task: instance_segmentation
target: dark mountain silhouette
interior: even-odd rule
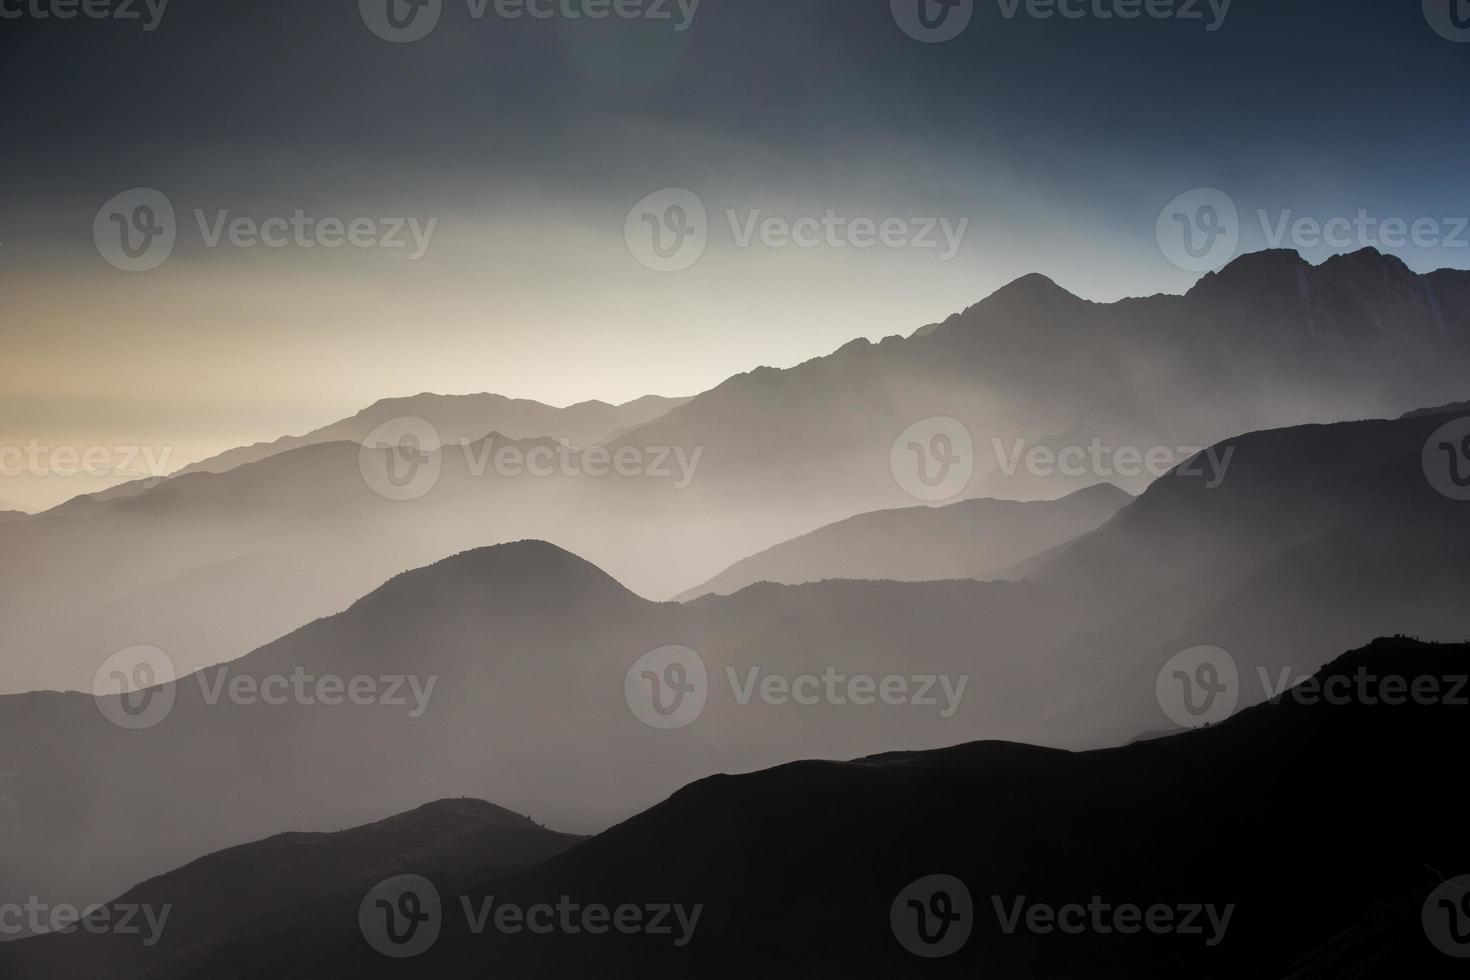
[[[1462,559],[1470,539],[1470,508],[1437,492],[1426,477],[1422,459],[1425,443],[1440,426],[1458,416],[1453,414],[1302,427],[1249,434],[1212,448],[1218,458],[1232,453],[1228,476],[1217,488],[1180,471],[1163,478],[1103,527],[1009,572],[1044,585],[1085,605],[1096,626],[1061,654],[1079,680],[1087,676],[1099,685],[1096,697],[1083,703],[1076,719],[1095,738],[1104,730],[1120,741],[1138,730],[1138,711],[1153,711],[1154,727],[1166,721],[1152,702],[1153,677],[1171,655],[1204,643],[1225,648],[1242,667],[1244,705],[1266,698],[1262,669],[1275,681],[1284,667],[1297,677],[1310,675],[1356,636],[1408,632],[1447,642],[1470,636],[1470,608],[1454,598],[1470,593],[1470,564]],[[1116,728],[1102,727],[1112,711],[1120,711]],[[1134,671],[1118,674],[1122,663],[1136,664]]]
[[[285,938],[304,912],[356,902],[379,881],[400,874],[422,874],[426,868],[463,874],[491,874],[536,864],[576,844],[580,838],[547,830],[528,819],[477,799],[443,800],[370,825],[332,833],[287,833],[213,854],[129,890],[114,903],[172,909],[156,946],[115,950],[106,970],[113,973],[137,971],[155,975],[188,970],[204,949],[242,942],[260,947]]]
[[[1440,415],[1470,415],[1470,400],[1436,407],[1417,409],[1405,414],[1402,418],[1410,418]]]
[[[1284,698],[1204,730],[1081,755],[992,741],[921,753],[889,753],[849,763],[802,762],[748,775],[710,777],[595,838],[523,871],[474,873],[485,854],[468,847],[457,860],[424,862],[447,911],[438,940],[415,960],[389,960],[370,948],[356,925],[357,893],[319,904],[290,902],[275,914],[281,928],[255,931],[244,941],[191,944],[187,961],[172,960],[166,975],[145,956],[119,951],[120,937],[49,936],[0,949],[17,980],[64,974],[114,978],[330,978],[515,976],[574,977],[1042,976],[1357,977],[1368,979],[1459,976],[1460,962],[1434,949],[1420,924],[1421,910],[1442,880],[1470,867],[1470,844],[1445,793],[1457,777],[1443,747],[1459,743],[1470,708],[1445,696],[1391,706],[1355,678],[1433,681],[1446,695],[1470,673],[1470,650],[1395,638],[1337,658],[1317,676],[1325,690],[1342,678],[1352,696],[1330,703]],[[501,905],[678,903],[701,914],[686,945],[670,936],[502,933],[471,934],[459,904],[489,898]],[[890,910],[909,883],[939,873],[964,881],[973,901],[969,940],[948,958],[916,958],[895,939]],[[244,891],[273,870],[253,867],[206,878],[200,864],[149,883],[154,898]],[[1168,907],[1194,919],[1197,933],[1140,926],[1155,919],[1135,912],[1132,932],[1092,929],[1092,906]],[[1082,905],[1077,933],[1003,927],[1016,904]]]
[[[22,521],[28,518],[30,515],[24,512],[16,511],[0,511],[0,524]]]
[[[1366,251],[1312,266],[1288,251],[1245,256],[1182,296],[1158,296],[1103,305],[1080,300],[1042,276],[1027,276],[920,336],[854,343],[789,370],[756,369],[661,414],[664,404],[633,403],[658,419],[625,429],[601,448],[648,452],[639,476],[504,476],[452,438],[457,427],[469,443],[487,434],[479,403],[435,398],[374,407],[377,413],[464,406],[469,420],[448,422],[442,476],[423,497],[406,502],[384,500],[365,485],[354,444],[329,442],[277,453],[219,474],[198,473],[73,501],[44,515],[0,527],[0,620],[7,624],[8,657],[0,669],[0,690],[87,689],[95,666],[112,651],[142,643],[170,648],[190,667],[233,659],[314,618],[338,611],[386,577],[466,549],[534,536],[588,557],[644,596],[679,596],[744,557],[857,514],[914,505],[889,468],[893,442],[917,420],[944,415],[965,423],[975,447],[973,480],[956,497],[1051,498],[1105,479],[1136,492],[1153,479],[1151,473],[1061,475],[1007,462],[1016,446],[1176,452],[1265,427],[1344,418],[1396,416],[1420,404],[1461,399],[1470,358],[1469,273],[1446,271],[1418,277],[1393,258]],[[698,459],[681,485],[668,452],[676,449]],[[345,434],[358,439],[373,415],[353,420]]]
[[[958,578],[991,579],[1018,563],[1097,528],[1131,500],[1131,495],[1109,484],[1099,484],[1055,501],[1030,502],[976,499],[941,507],[918,507],[864,514],[823,528],[737,562],[715,578],[679,597],[684,600],[708,593],[729,594],[761,581],[796,584],[834,578],[912,581],[928,581]]]

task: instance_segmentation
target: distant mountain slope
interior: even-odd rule
[[[285,833],[207,856],[129,890],[114,903],[171,910],[156,945],[145,949],[140,943],[112,951],[106,973],[90,972],[99,977],[137,970],[159,975],[188,971],[204,949],[242,941],[262,945],[288,934],[303,912],[349,902],[355,905],[367,891],[384,879],[400,874],[421,874],[430,867],[440,873],[489,874],[534,865],[576,844],[581,838],[548,830],[527,819],[477,799],[443,800],[373,824],[333,833]],[[48,942],[69,956],[70,945],[54,935]],[[57,968],[56,976],[64,975],[70,968]],[[293,944],[293,953],[310,948]]]
[[[375,428],[391,420],[404,417],[422,418],[432,423],[446,442],[480,439],[494,431],[514,440],[545,437],[555,440],[565,439],[576,445],[589,445],[634,425],[647,423],[689,399],[648,396],[618,406],[591,400],[560,409],[539,402],[487,393],[471,395],[442,395],[426,393],[410,397],[383,399],[352,417],[296,437],[284,437],[273,442],[238,448],[181,469],[178,474],[205,472],[218,473],[302,446],[341,441],[361,443]]]
[[[863,514],[823,528],[738,562],[717,577],[679,597],[684,600],[708,593],[729,594],[760,581],[794,584],[835,578],[911,581],[928,581],[958,578],[995,579],[1007,568],[1100,526],[1133,498],[1111,484],[1099,484],[1055,501],[1024,502],[977,498],[942,507],[919,507]]]
[[[984,976],[1012,980],[1046,977],[1355,977],[1368,980],[1459,976],[1462,964],[1432,947],[1418,919],[1441,877],[1470,868],[1470,846],[1456,808],[1443,806],[1446,781],[1455,778],[1442,748],[1461,739],[1470,708],[1443,699],[1389,706],[1371,690],[1330,704],[1286,698],[1211,728],[1120,748],[1076,754],[1003,743],[978,743],[922,753],[889,753],[848,763],[804,762],[747,775],[710,777],[590,841],[526,870],[475,875],[460,871],[482,859],[472,847],[451,867],[425,862],[445,912],[438,940],[414,960],[389,960],[369,947],[355,921],[356,893],[319,905],[287,902],[282,930],[240,942],[204,944],[167,976],[177,980],[268,976],[289,980],[507,976],[671,978]],[[461,900],[478,909],[488,897],[499,907],[677,904],[700,912],[694,930],[661,935],[501,932],[470,933]],[[1438,647],[1401,639],[1380,641],[1337,659],[1317,676],[1326,690],[1339,678],[1418,679],[1446,692],[1470,671],[1470,646]],[[125,980],[162,975],[140,955],[118,956],[121,939],[61,936],[28,941],[0,952],[16,980],[58,975],[58,969]],[[897,939],[915,913],[899,899],[911,884],[935,874],[963,882],[971,899],[917,906],[954,915],[949,928],[968,939],[946,958],[919,958]],[[238,869],[211,882],[226,893],[275,872]],[[169,876],[153,884],[158,897],[188,893]],[[1076,903],[1083,911],[1056,919],[1030,914]],[[1118,907],[1138,907],[1131,921],[1114,917]]]
[[[24,512],[16,511],[0,511],[0,524],[22,521],[28,518],[30,515]]]
[[[1037,733],[1047,700],[1044,651],[1077,627],[1065,599],[1026,583],[827,583],[796,587],[761,587],[683,605],[653,603],[634,595],[594,566],[549,544],[526,542],[475,551],[399,576],[340,614],[311,624],[227,666],[180,679],[170,713],[146,731],[122,731],[106,719],[93,698],[78,693],[0,696],[0,772],[14,773],[4,791],[20,802],[14,832],[31,845],[67,855],[86,872],[83,885],[38,866],[0,883],[0,904],[32,893],[77,902],[101,900],[133,882],[208,852],[264,836],[284,826],[321,829],[361,823],[427,799],[465,795],[490,798],[568,831],[599,830],[714,769],[747,770],[809,754],[847,758],[893,746],[932,746],[979,736],[1016,737]],[[630,670],[645,654],[673,644],[695,649],[707,670],[707,704],[687,729],[660,732],[639,719],[624,691]],[[754,684],[830,673],[840,677],[905,678],[906,703],[768,700]],[[299,676],[313,692],[314,678],[373,679],[373,689],[398,703],[329,704],[292,695],[273,705],[261,694],[237,701],[230,684],[262,685]]]

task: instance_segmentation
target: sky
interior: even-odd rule
[[[0,0],[0,453],[0,505],[35,510],[96,487],[85,479],[5,470],[5,447],[105,449],[114,460],[145,446],[169,469],[233,446],[316,428],[390,395],[492,391],[556,404],[695,393],[760,364],[782,366],[941,320],[1021,275],[1039,271],[1090,300],[1186,290],[1204,269],[1281,240],[1314,260],[1371,243],[1419,269],[1470,267],[1463,172],[1470,135],[1470,35],[1443,1],[1150,0],[1147,9],[1141,0],[965,0],[945,18],[934,0],[617,0],[615,17],[613,0],[438,0],[390,25],[386,0],[268,4],[227,0],[88,0],[107,17],[59,18],[66,0]],[[1218,223],[1220,194],[1236,210],[1227,251],[1192,256],[1165,241],[1175,213]],[[1391,246],[1376,229],[1395,218],[1420,233]],[[1310,228],[1336,219],[1337,239],[1317,241]],[[120,251],[123,231],[145,251],[139,259]]]

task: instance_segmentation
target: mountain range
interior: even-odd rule
[[[678,597],[683,601],[710,593],[729,594],[759,582],[795,584],[833,579],[927,581],[964,578],[986,580],[999,578],[1011,567],[1097,528],[1133,499],[1128,493],[1104,482],[1054,501],[1013,501],[977,498],[941,507],[915,507],[864,514],[830,525],[741,560],[708,582]]]
[[[53,935],[0,948],[0,964],[18,980],[66,975],[132,980],[276,976],[282,980],[419,976],[668,977],[1137,976],[1428,978],[1458,976],[1461,962],[1434,948],[1421,918],[1464,913],[1432,902],[1446,882],[1470,866],[1470,847],[1444,789],[1456,776],[1442,748],[1460,740],[1469,708],[1449,695],[1470,671],[1470,646],[1431,646],[1399,637],[1336,658],[1314,677],[1319,689],[1354,692],[1330,703],[1289,694],[1209,728],[1123,747],[1079,753],[987,741],[924,752],[893,752],[849,762],[805,761],[747,775],[706,777],[626,822],[575,846],[482,803],[442,803],[360,831],[277,838],[190,864],[134,889],[112,906],[177,904],[180,919],[151,952],[130,936]],[[384,903],[387,909],[427,910],[433,934],[413,958],[391,959],[371,947],[373,880],[408,869],[426,879],[438,903]],[[545,934],[476,911],[541,905],[671,908],[665,932],[607,930],[594,936],[549,912]],[[1440,694],[1393,705],[1380,696],[1393,678]]]
[[[643,596],[684,595],[742,559],[850,517],[919,503],[899,478],[895,442],[916,423],[943,416],[963,428],[969,442],[950,498],[1052,499],[1103,480],[1141,492],[1158,474],[1120,460],[1154,453],[1174,466],[1205,445],[1267,427],[1398,415],[1425,404],[1462,400],[1470,352],[1470,273],[1447,270],[1418,276],[1395,258],[1367,250],[1312,266],[1295,253],[1276,250],[1244,256],[1181,296],[1157,296],[1105,304],[1086,302],[1038,275],[1021,279],[932,329],[875,344],[862,340],[790,369],[757,368],[692,398],[546,411],[492,396],[388,402],[309,436],[228,454],[193,473],[76,500],[30,519],[0,525],[0,610],[11,655],[0,669],[0,691],[88,690],[94,670],[112,652],[142,643],[171,649],[185,670],[234,659],[315,618],[337,612],[389,576],[469,549],[533,536],[585,556]],[[397,410],[441,417],[446,449],[426,456],[439,478],[415,500],[387,499],[364,481],[361,439],[370,425]],[[523,454],[601,429],[599,451],[634,454],[633,476],[506,475],[492,462],[499,447]],[[1055,453],[1097,447],[1109,472],[1043,470],[1029,462],[1031,449]]]
[[[120,699],[66,693],[0,697],[0,774],[6,772],[18,866],[0,881],[17,895],[80,895],[93,902],[182,861],[268,835],[289,821],[308,829],[367,823],[434,798],[476,795],[580,834],[600,830],[711,771],[746,772],[798,758],[854,758],[899,748],[926,749],[980,738],[1072,748],[1111,746],[1175,724],[1159,699],[1157,681],[1168,658],[1200,644],[1221,647],[1237,668],[1240,707],[1266,700],[1351,645],[1340,638],[1405,633],[1453,643],[1470,635],[1465,545],[1470,542],[1470,509],[1436,492],[1423,469],[1423,446],[1453,414],[1255,432],[1210,448],[1231,461],[1224,480],[1213,486],[1185,463],[1090,533],[1008,570],[1005,581],[826,581],[792,586],[767,583],[680,604],[644,600],[586,561],[542,541],[479,549],[394,578],[340,614],[301,628],[224,667],[180,673],[170,714],[148,730],[121,732],[104,716]],[[707,704],[684,728],[666,732],[639,720],[627,686],[645,655],[671,646],[692,649],[706,673]],[[399,683],[397,704],[239,703],[226,692],[296,675]],[[793,698],[799,678],[831,675],[876,685],[894,676],[912,696],[892,703],[825,698],[806,706]]]
[[[648,396],[616,406],[594,400],[560,408],[525,399],[512,399],[489,393],[454,396],[426,393],[411,397],[384,399],[353,416],[306,434],[234,449],[180,469],[177,476],[200,472],[220,473],[298,448],[332,442],[363,443],[376,428],[400,418],[421,418],[433,424],[443,442],[476,441],[495,431],[511,439],[549,438],[556,441],[565,440],[577,445],[589,445],[617,435],[629,427],[646,423],[685,403],[689,399]]]

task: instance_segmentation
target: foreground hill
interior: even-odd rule
[[[761,581],[796,584],[834,578],[909,581],[930,581],[959,578],[986,579],[997,578],[1008,568],[1099,527],[1132,499],[1129,494],[1109,484],[1099,484],[1055,501],[968,500],[942,507],[919,507],[865,514],[822,528],[738,562],[713,579],[680,597],[685,600],[709,593],[729,594]]]
[[[429,859],[421,866],[442,901],[441,934],[414,959],[390,960],[371,948],[354,914],[366,891],[319,904],[287,901],[271,929],[247,929],[248,941],[193,942],[188,930],[169,941],[192,947],[187,963],[125,950],[119,937],[47,937],[0,951],[17,980],[43,976],[226,978],[270,975],[285,980],[394,977],[710,977],[1139,976],[1431,978],[1458,976],[1462,963],[1434,947],[1420,919],[1432,892],[1470,866],[1470,848],[1455,808],[1443,806],[1448,771],[1442,748],[1463,738],[1470,708],[1452,695],[1470,672],[1470,646],[1445,647],[1388,639],[1339,658],[1316,677],[1320,690],[1349,692],[1331,700],[1292,695],[1211,728],[1120,748],[1076,754],[1011,744],[981,743],[922,753],[890,753],[849,763],[803,762],[749,775],[710,777],[590,841],[523,871],[473,873],[484,854],[468,845],[450,867]],[[554,925],[547,934],[470,929],[462,902],[479,909],[491,906],[675,906],[668,934],[575,933]],[[955,917],[950,956],[923,959],[916,909]],[[154,900],[182,900],[202,881],[199,870],[185,869],[148,885]],[[207,881],[210,891],[243,891],[270,869],[237,867]],[[963,882],[969,902],[948,882],[948,903],[909,886],[933,874]],[[1392,705],[1382,697],[1394,679],[1437,695]],[[309,875],[299,887],[321,889]]]
[[[333,833],[287,833],[213,854],[130,889],[113,904],[155,909],[155,921],[170,909],[153,944],[117,947],[100,977],[138,971],[156,975],[186,970],[208,949],[247,938],[253,944],[280,940],[306,912],[356,902],[382,879],[432,868],[442,873],[489,874],[534,865],[576,844],[581,838],[549,831],[527,819],[480,800],[458,799],[440,801],[373,824]],[[310,949],[309,943],[296,946],[297,953]]]

